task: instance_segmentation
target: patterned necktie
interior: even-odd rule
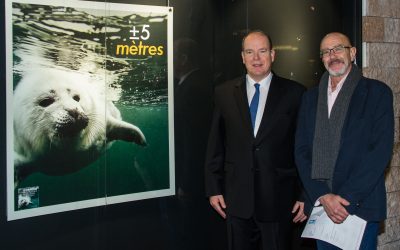
[[[255,83],[254,86],[256,90],[254,95],[251,101],[250,105],[251,123],[252,121],[253,131],[255,128],[255,123],[256,117],[259,101],[260,91],[259,89],[260,85],[259,83]]]

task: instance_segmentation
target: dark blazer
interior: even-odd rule
[[[300,111],[296,139],[295,150],[296,162],[308,199],[306,204],[311,207],[319,197],[328,193],[338,194],[350,202],[350,206],[345,207],[350,214],[355,214],[368,221],[379,221],[386,218],[386,196],[384,178],[384,171],[390,160],[392,154],[394,135],[394,122],[392,90],[382,82],[362,77],[352,96],[343,127],[341,138],[341,144],[334,171],[331,192],[325,182],[311,179],[312,146],[315,127],[318,93],[318,87],[312,89],[304,94]]]
[[[274,74],[272,78],[263,116],[256,138],[254,138],[249,109],[246,88],[246,81],[245,77],[229,81],[215,88],[215,106],[207,151],[205,173],[206,195],[210,196],[222,194],[227,205],[227,213],[236,217],[249,218],[254,215],[261,221],[278,221],[284,217],[291,218],[291,208],[294,204],[296,183],[296,168],[294,164],[294,139],[296,124],[296,119],[302,95],[305,89],[302,85],[287,79],[282,78]]]

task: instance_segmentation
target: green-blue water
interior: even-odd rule
[[[114,142],[104,155],[95,162],[75,173],[62,176],[49,176],[39,173],[33,174],[21,183],[18,188],[25,187],[39,186],[39,202],[40,206],[45,206],[112,196],[156,190],[165,189],[169,188],[168,122],[166,106],[146,107],[134,107],[118,106],[125,121],[131,122],[140,128],[145,135],[148,143],[147,147],[142,147],[135,144],[121,141]]]

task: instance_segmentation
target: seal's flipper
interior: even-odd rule
[[[107,139],[108,141],[121,140],[135,143],[142,146],[146,146],[147,144],[145,137],[141,130],[137,127],[129,123],[115,119],[111,117],[109,117],[109,119],[107,123],[107,133],[106,131]]]

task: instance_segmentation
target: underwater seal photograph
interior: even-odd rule
[[[7,197],[9,220],[96,206],[165,196],[174,194],[174,164],[172,80],[172,8],[163,7],[95,2],[73,1],[59,1],[37,0],[11,0],[6,2],[7,90]]]

